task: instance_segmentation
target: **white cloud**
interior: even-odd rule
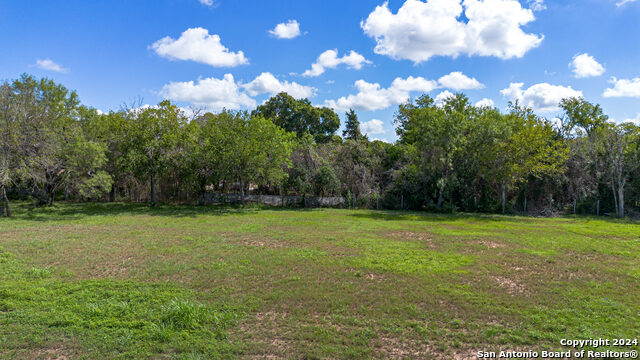
[[[311,69],[305,71],[301,76],[310,77],[316,77],[324,73],[327,68],[334,69],[338,67],[339,65],[344,64],[349,68],[358,70],[362,68],[364,64],[370,64],[371,62],[358,53],[352,50],[349,54],[338,58],[338,52],[335,48],[331,50],[327,50],[318,57],[315,63],[313,63]]]
[[[217,111],[225,108],[230,110],[234,110],[246,108],[252,108],[256,106],[255,100],[250,97],[245,93],[241,92],[239,87],[236,83],[232,74],[225,74],[223,79],[209,78],[199,79],[196,84],[192,81],[182,82],[171,82],[163,87],[160,93],[165,98],[181,102],[188,102],[198,107],[202,107],[211,110]]]
[[[277,24],[273,30],[269,30],[269,33],[277,38],[282,39],[293,39],[301,34],[300,29],[300,24],[295,20],[288,20],[287,23],[283,23]]]
[[[387,108],[393,105],[401,103],[409,99],[411,92],[417,91],[428,93],[439,86],[434,80],[427,80],[421,77],[413,77],[411,76],[405,79],[397,78],[394,80],[389,88],[381,88],[380,83],[369,83],[362,79],[355,82],[355,86],[358,92],[335,100],[329,100],[325,101],[325,105],[340,111],[344,111],[351,108],[361,110],[378,110]]]
[[[387,2],[375,9],[361,24],[364,33],[376,40],[375,50],[377,54],[387,55],[395,59],[407,59],[417,63],[429,60],[432,56],[447,56],[456,57],[462,54],[466,55],[495,56],[504,59],[523,56],[528,51],[539,46],[545,36],[525,33],[521,27],[535,20],[532,9],[523,8],[518,0],[429,0],[425,2],[417,0],[406,0],[396,14],[392,13]],[[467,21],[460,20],[464,12]]]
[[[546,10],[547,7],[546,6],[544,2],[544,0],[528,0],[528,3],[531,10],[535,11],[539,11]]]
[[[365,122],[360,123],[360,128],[363,134],[369,135],[373,135],[384,134],[385,132],[382,121],[377,119],[372,119],[372,120]]]
[[[452,72],[449,74],[441,77],[438,81],[443,87],[448,88],[455,90],[460,90],[481,89],[485,86],[479,82],[474,78],[470,78],[461,72]]]
[[[301,85],[295,82],[282,81],[278,80],[275,76],[268,72],[264,72],[252,81],[241,86],[246,90],[249,95],[254,96],[265,93],[273,95],[282,92],[286,92],[295,98],[307,98],[313,96],[317,89],[307,86]]]
[[[444,105],[444,101],[449,98],[455,96],[454,94],[447,90],[446,90],[444,91],[443,91],[435,97],[434,101],[435,101],[436,106],[442,107]]]
[[[637,1],[635,0],[622,0],[616,3],[617,8],[618,7],[620,7],[628,3],[631,3]]]
[[[203,28],[189,28],[181,34],[180,38],[174,39],[168,36],[161,39],[150,46],[158,55],[171,59],[186,60],[190,60],[218,67],[235,67],[249,62],[242,51],[234,52],[230,52],[229,49],[222,45],[219,36],[215,34],[209,35],[208,30]]]
[[[597,62],[593,56],[588,55],[588,53],[584,53],[582,54],[574,56],[572,61],[569,65],[569,68],[573,71],[575,77],[578,78],[594,77],[602,75],[605,71],[604,66]]]
[[[64,68],[50,59],[37,59],[36,64],[36,65],[42,69],[47,70],[64,73],[68,72],[68,69]]]
[[[555,85],[551,85],[547,83],[541,83],[533,85],[527,89],[523,89],[523,83],[511,83],[508,88],[501,90],[501,94],[513,101],[518,100],[520,105],[532,108],[533,110],[541,112],[551,112],[559,109],[558,105],[562,99],[572,97],[580,97],[583,95],[581,91],[575,90],[569,86],[567,87]]]
[[[474,105],[477,107],[494,107],[494,101],[491,99],[487,98],[483,98]]]
[[[603,96],[608,98],[611,97],[636,97],[640,98],[640,78],[628,79],[617,79],[614,77],[609,81],[614,84],[614,88],[608,88],[604,91]]]
[[[637,113],[636,117],[634,118],[627,118],[624,122],[628,123],[632,123],[638,126],[640,126],[640,113]]]
[[[216,4],[215,0],[199,0],[199,2],[203,5],[213,7],[217,7],[217,2]]]
[[[371,143],[372,142],[376,141],[380,141],[386,143],[391,144],[392,142],[386,139],[378,138],[377,138],[373,137],[375,138],[370,138]]]

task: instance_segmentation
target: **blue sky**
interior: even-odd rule
[[[106,112],[140,97],[149,105],[168,97],[182,105],[217,111],[222,107],[248,110],[282,89],[298,97],[308,96],[314,104],[334,106],[344,120],[344,109],[354,107],[370,137],[394,141],[393,115],[399,102],[426,92],[442,99],[447,93],[465,92],[474,103],[491,104],[505,110],[508,100],[517,99],[550,119],[559,113],[554,104],[564,96],[583,95],[587,100],[601,104],[607,114],[617,121],[640,119],[640,0],[475,0],[307,1],[182,0],[126,1],[0,1],[0,79],[11,80],[25,72],[54,79],[79,92],[82,102]]]

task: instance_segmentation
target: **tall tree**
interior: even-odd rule
[[[330,141],[340,125],[340,120],[338,115],[331,109],[324,107],[314,107],[308,99],[297,100],[286,93],[282,92],[272,97],[265,103],[259,106],[252,114],[256,116],[261,116],[272,121],[277,125],[289,132],[294,132],[298,137],[302,138],[306,133],[311,134],[316,142],[323,143]]]
[[[629,171],[638,166],[634,161],[635,149],[632,147],[636,144],[635,139],[638,135],[638,127],[632,124],[622,124],[618,125],[608,124],[608,126],[602,127],[605,152],[609,170],[610,183],[613,194],[614,204],[616,211],[616,215],[621,218],[625,215],[625,188],[629,175]]]
[[[343,138],[353,140],[358,141],[367,139],[361,132],[360,125],[357,115],[353,109],[350,109],[346,114],[347,120],[345,125],[345,129],[343,132]]]
[[[258,185],[279,185],[287,176],[286,170],[290,165],[290,158],[293,148],[295,135],[286,131],[260,116],[251,116],[243,112],[234,115],[221,117],[221,130],[226,141],[223,146],[222,159],[225,168],[229,169],[229,174],[234,181],[238,182],[240,190],[241,202],[244,203],[245,191],[250,183],[254,183]]]
[[[6,189],[17,181],[24,157],[21,153],[23,149],[23,143],[21,129],[22,125],[20,122],[19,111],[16,107],[19,105],[19,101],[16,97],[10,85],[5,83],[0,86],[0,216],[11,216],[11,210],[8,198],[6,194]]]
[[[149,107],[142,109],[130,110],[127,115],[126,129],[127,137],[124,145],[125,153],[132,170],[140,176],[149,179],[150,199],[152,206],[157,206],[157,192],[156,188],[159,175],[170,166],[172,154],[180,143],[182,134],[180,130],[186,122],[186,118],[180,109],[166,99],[154,107]]]

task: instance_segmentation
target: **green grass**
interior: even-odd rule
[[[23,203],[17,205],[14,219],[0,219],[0,358],[5,359],[112,359],[192,359],[273,357],[286,358],[472,358],[476,351],[520,350],[524,349],[563,350],[559,339],[640,338],[640,224],[626,221],[572,217],[548,219],[483,215],[436,215],[420,213],[330,209],[296,210],[254,208],[163,206],[154,209],[134,204],[60,204],[52,208],[32,208]]]

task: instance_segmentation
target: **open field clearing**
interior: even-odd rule
[[[588,218],[545,219],[487,215],[435,215],[419,213],[324,209],[312,210],[287,210],[217,207],[184,207],[162,206],[154,210],[142,205],[116,204],[60,204],[52,208],[29,209],[25,203],[17,205],[14,219],[0,219],[0,359],[121,359],[302,358],[392,358],[471,359],[478,350],[569,350],[559,345],[561,339],[616,338],[640,337],[640,223]]]

